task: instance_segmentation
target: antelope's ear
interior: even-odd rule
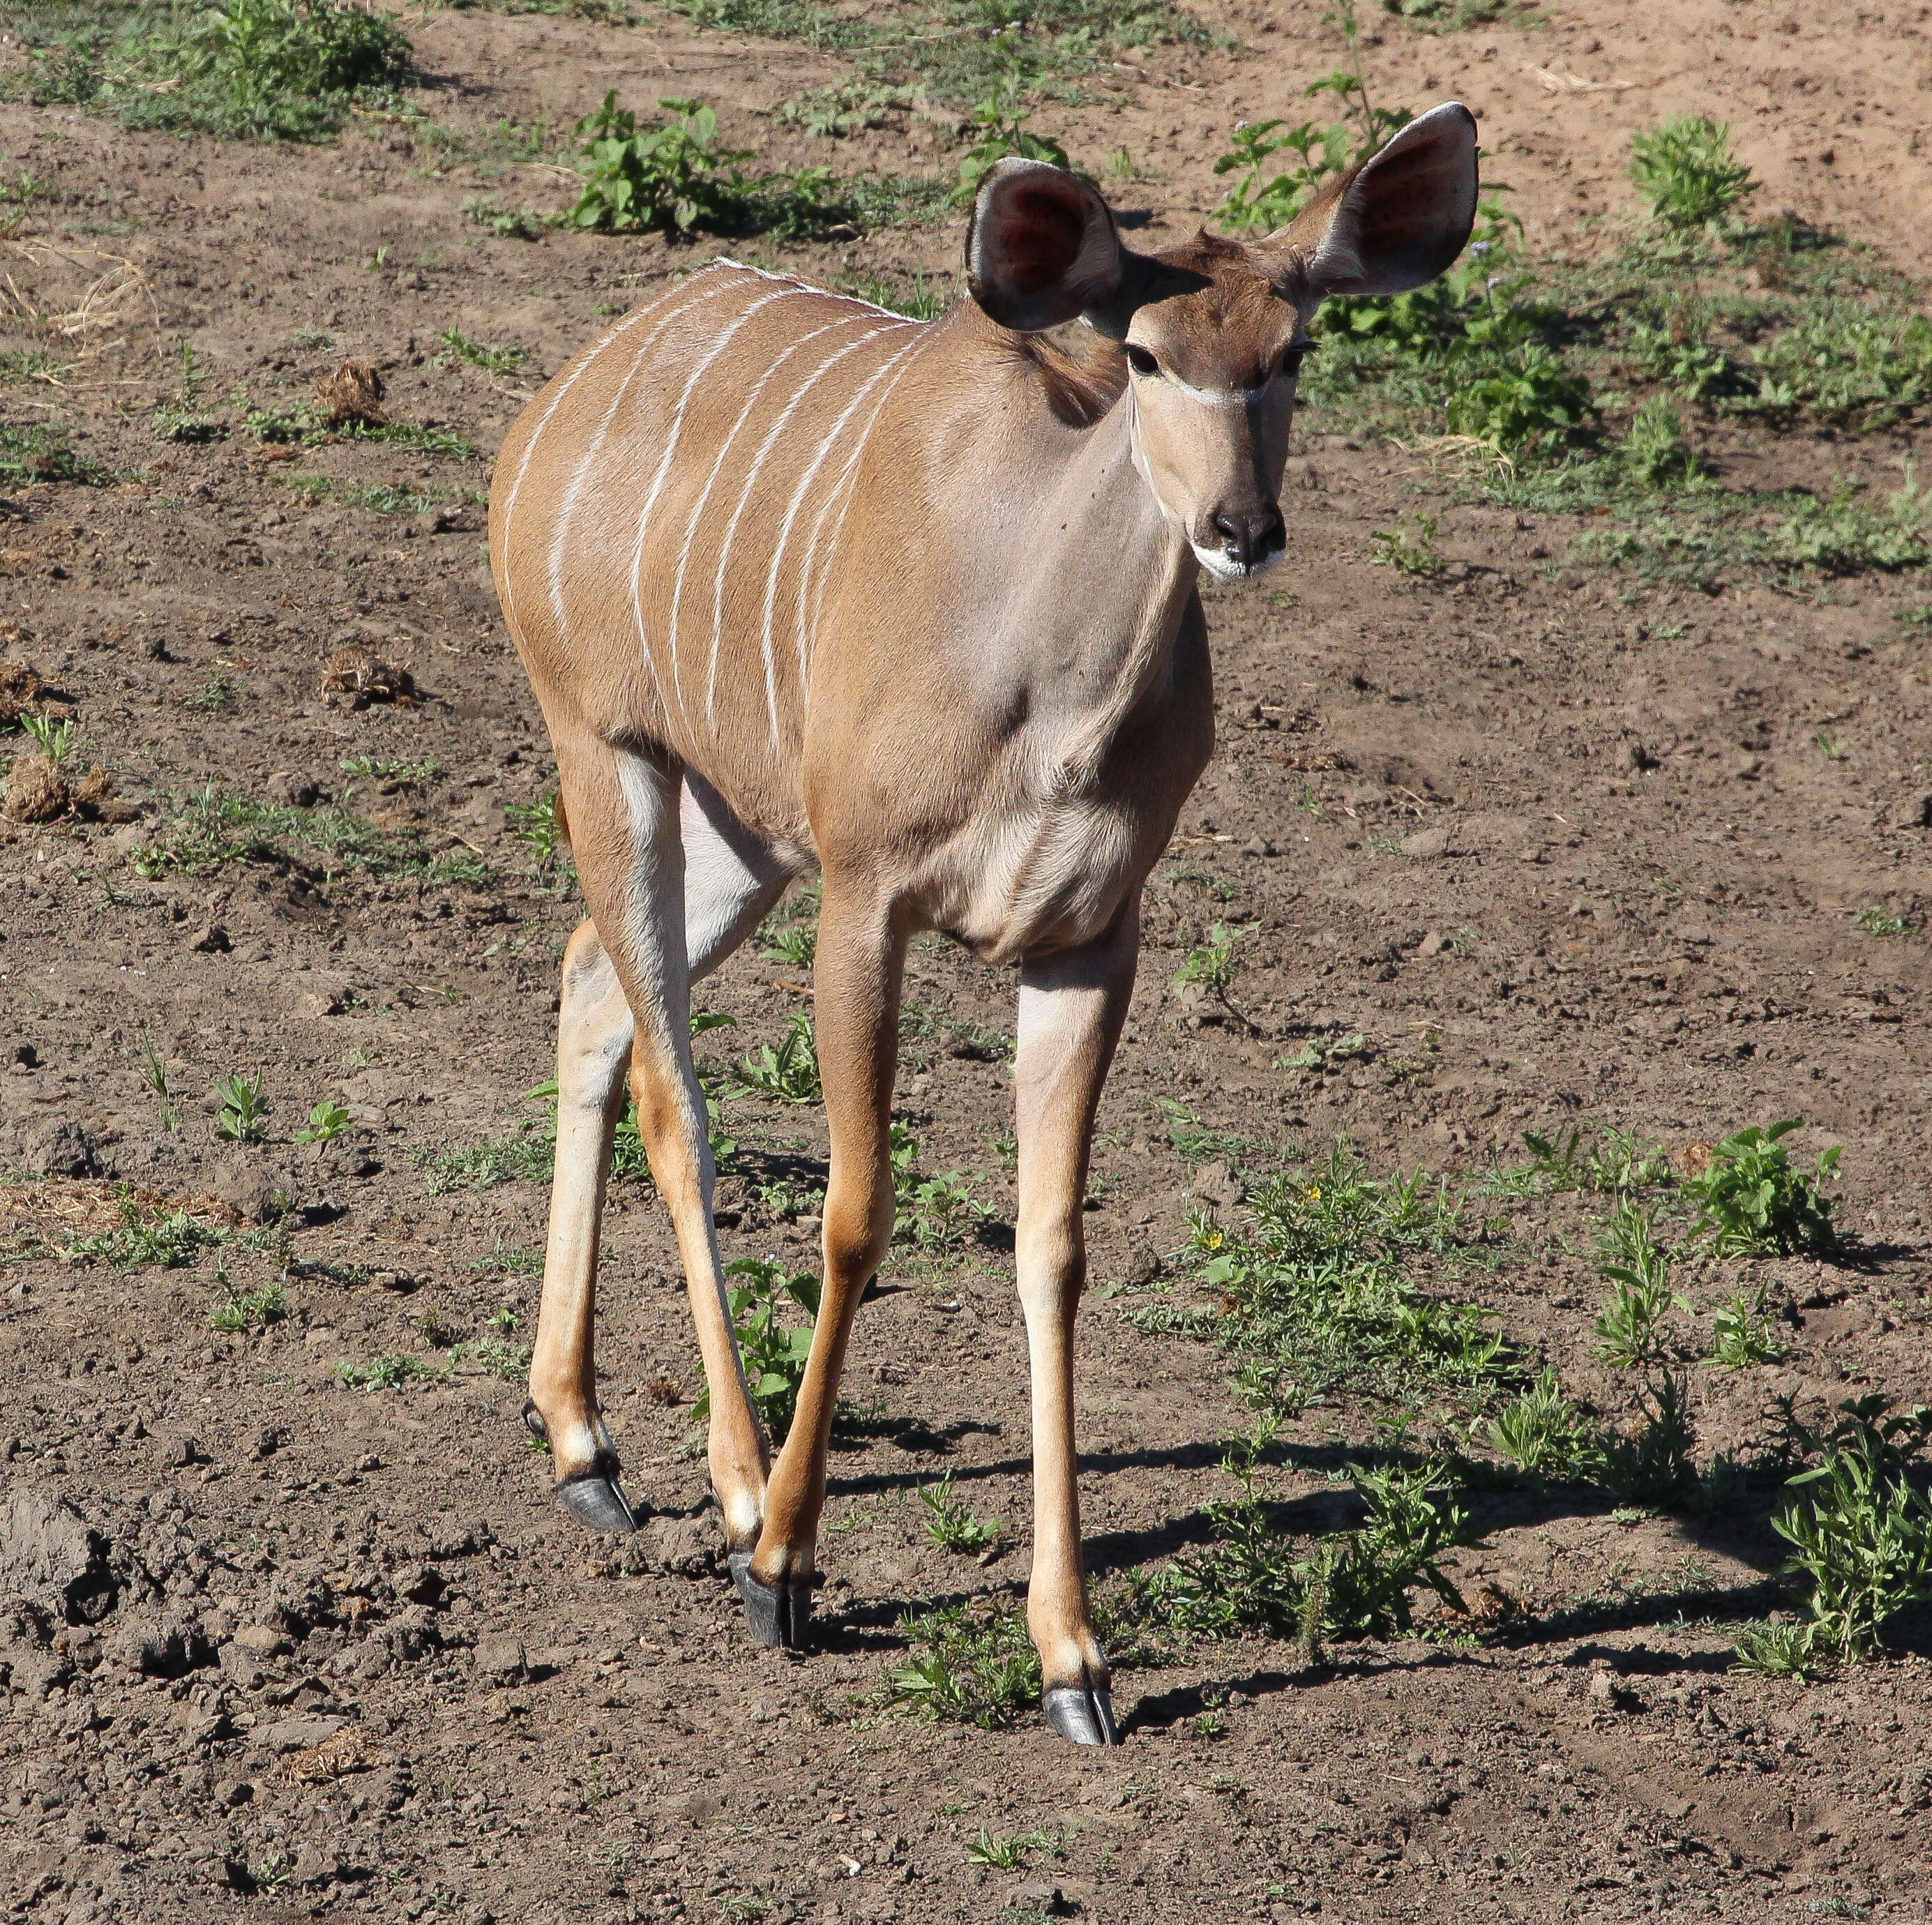
[[[1317,296],[1393,295],[1420,287],[1437,277],[1454,262],[1468,241],[1476,211],[1478,184],[1476,124],[1467,108],[1454,101],[1438,106],[1403,127],[1379,151],[1304,209],[1265,249],[1292,250]]]
[[[1051,328],[1107,307],[1120,288],[1123,272],[1122,253],[1111,211],[1094,187],[1069,172],[1042,162],[1008,157],[989,169],[978,191],[966,244],[967,282],[974,300],[992,319],[1002,326],[1028,332]]]

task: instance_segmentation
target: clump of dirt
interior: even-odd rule
[[[409,668],[378,658],[359,646],[349,646],[336,649],[326,662],[321,686],[325,697],[344,697],[351,710],[359,710],[374,704],[409,704],[418,700],[418,691]]]
[[[16,725],[22,715],[38,710],[43,685],[37,671],[27,663],[10,659],[0,659],[0,727]]]
[[[3,808],[6,816],[23,823],[47,823],[70,816],[82,821],[125,823],[138,819],[139,806],[116,797],[109,773],[98,764],[91,765],[76,780],[64,765],[44,754],[28,754],[16,757],[11,766]]]
[[[346,360],[317,378],[314,390],[316,407],[324,425],[334,429],[350,426],[382,427],[388,420],[381,405],[386,390],[380,372],[374,366]]]

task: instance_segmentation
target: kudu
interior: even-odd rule
[[[1141,890],[1211,751],[1213,691],[1196,571],[1232,580],[1279,559],[1287,539],[1276,498],[1308,322],[1325,295],[1394,293],[1430,281],[1464,246],[1477,201],[1474,122],[1453,103],[1412,123],[1273,237],[1248,246],[1207,235],[1150,256],[1125,250],[1102,197],[1078,176],[1034,161],[1003,160],[981,186],[966,244],[969,298],[928,322],[730,262],[714,262],[625,317],[552,379],[509,433],[494,475],[490,549],[503,613],[546,717],[588,917],[568,945],[561,978],[555,1177],[527,1419],[553,1453],[557,1498],[593,1531],[634,1528],[596,1390],[592,1325],[601,1210],[626,1066],[651,1168],[675,1228],[712,1399],[708,1456],[732,1570],[759,1639],[794,1648],[805,1641],[834,1400],[856,1307],[889,1244],[894,1198],[887,1149],[904,948],[916,931],[944,931],[990,963],[1018,964],[1016,1275],[1030,1351],[1036,1523],[1028,1613],[1051,1726],[1078,1743],[1114,1743],[1108,1664],[1090,1624],[1080,1541],[1072,1405],[1073,1323],[1084,1275],[1082,1211],[1094,1114],[1135,980]],[[689,989],[743,940],[792,878],[816,865],[824,883],[814,972],[817,1041],[830,1141],[821,1304],[790,1433],[775,1463],[745,1393],[711,1213],[714,1170],[688,1034]]]

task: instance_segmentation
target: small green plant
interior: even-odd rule
[[[1655,1241],[1654,1219],[1649,1210],[1626,1199],[1621,1201],[1606,1231],[1600,1248],[1599,1268],[1612,1288],[1595,1322],[1596,1355],[1622,1368],[1635,1367],[1663,1354],[1667,1320],[1673,1308],[1688,1312],[1691,1306],[1670,1288],[1668,1253]]]
[[[381,1354],[362,1366],[345,1361],[337,1366],[336,1377],[346,1387],[371,1391],[396,1389],[407,1383],[441,1375],[434,1367],[410,1354]]]
[[[237,697],[236,685],[232,677],[220,668],[211,667],[206,672],[200,687],[196,693],[183,699],[181,706],[190,712],[212,715],[227,712],[235,707]]]
[[[963,1240],[969,1225],[988,1213],[958,1174],[946,1173],[920,1180],[910,1187],[902,1215],[896,1225],[896,1240],[908,1241],[928,1254],[951,1248]]]
[[[951,196],[954,205],[970,206],[976,195],[981,181],[998,162],[1008,156],[1044,161],[1065,169],[1072,165],[1064,147],[1055,139],[1028,131],[1025,124],[1030,114],[1018,107],[1012,88],[1004,79],[972,108],[968,121],[977,135],[959,163],[958,184]]]
[[[716,231],[731,227],[742,218],[748,187],[738,164],[754,157],[752,151],[717,147],[717,121],[712,109],[689,99],[664,97],[658,106],[673,117],[668,122],[640,128],[634,111],[617,106],[613,89],[595,112],[579,122],[575,132],[583,143],[578,164],[585,178],[579,199],[567,218],[572,226],[609,232],[634,232],[657,228],[677,238],[700,228]]]
[[[1532,1474],[1559,1480],[1584,1478],[1592,1474],[1600,1459],[1594,1432],[1584,1411],[1562,1393],[1554,1369],[1546,1367],[1537,1380],[1489,1423],[1485,1436],[1492,1449]]]
[[[1333,1066],[1366,1057],[1370,1051],[1364,1033],[1357,1032],[1338,1037],[1310,1037],[1295,1053],[1276,1060],[1274,1067],[1285,1069],[1326,1071]]]
[[[922,1719],[963,1722],[990,1730],[1009,1725],[1018,1713],[1038,1702],[1041,1684],[1039,1658],[1028,1636],[1024,1614],[1010,1606],[994,1606],[989,1611],[962,1603],[908,1615],[900,1620],[899,1630],[914,1649],[909,1660],[888,1672],[882,1696],[886,1705]]]
[[[1772,1324],[1765,1311],[1765,1288],[1762,1285],[1749,1294],[1740,1287],[1715,1313],[1711,1363],[1733,1370],[1780,1360],[1784,1348],[1777,1342]]]
[[[220,1333],[233,1333],[265,1327],[286,1316],[286,1303],[284,1287],[278,1280],[271,1280],[248,1292],[236,1292],[231,1287],[225,1270],[218,1267],[214,1279],[222,1294],[208,1312],[211,1327]]]
[[[190,1216],[185,1210],[152,1211],[142,1209],[125,1189],[118,1200],[122,1221],[116,1228],[72,1239],[61,1252],[63,1261],[104,1261],[116,1270],[143,1265],[176,1269],[191,1264],[199,1251],[220,1244],[224,1233]]]
[[[446,352],[439,361],[453,358],[494,374],[507,374],[516,371],[528,358],[527,350],[520,346],[492,345],[464,335],[458,325],[452,324],[438,338]]]
[[[1667,396],[1658,395],[1645,402],[1634,414],[1622,445],[1621,457],[1626,471],[1641,488],[1658,492],[1684,487],[1700,478],[1702,466],[1684,435],[1676,405]]]
[[[470,1361],[491,1375],[508,1382],[520,1382],[527,1378],[532,1352],[530,1346],[514,1344],[498,1336],[491,1335],[454,1345],[452,1357]]]
[[[295,1131],[293,1140],[298,1144],[328,1144],[349,1128],[353,1119],[349,1110],[331,1100],[325,1100],[312,1106],[306,1124]]]
[[[811,1346],[821,1295],[820,1280],[807,1273],[788,1276],[774,1261],[746,1258],[728,1264],[725,1276],[745,1280],[728,1286],[728,1303],[746,1386],[752,1405],[775,1444],[782,1444],[791,1426]],[[788,1299],[812,1320],[802,1325],[780,1324],[777,1317],[779,1306]],[[694,1414],[700,1423],[709,1419],[711,1387],[706,1381],[697,1400]]]
[[[487,228],[497,237],[532,241],[539,238],[543,229],[541,219],[525,208],[506,209],[500,206],[492,196],[473,196],[465,198],[460,210],[466,219]]]
[[[1652,217],[1666,227],[1682,232],[1724,220],[1756,187],[1748,167],[1730,154],[1728,126],[1699,115],[1680,115],[1633,135],[1630,177],[1649,203]]]
[[[69,719],[57,719],[45,713],[24,709],[18,717],[22,730],[37,744],[44,757],[57,766],[64,762],[75,747],[78,733],[76,724]]]
[[[262,1141],[266,1132],[266,1072],[259,1072],[251,1079],[236,1071],[217,1082],[214,1093],[220,1103],[214,1129],[220,1138],[239,1144]]]
[[[142,1080],[156,1098],[159,1108],[159,1121],[163,1129],[171,1132],[178,1127],[182,1117],[180,1108],[172,1096],[166,1063],[152,1036],[142,1031],[139,1054],[139,1066]]]
[[[1808,1605],[1816,1648],[1850,1663],[1876,1654],[1885,1626],[1901,1611],[1932,1599],[1932,1502],[1903,1472],[1900,1453],[1881,1428],[1868,1419],[1838,1427],[1839,1435],[1820,1465],[1790,1480],[1786,1503],[1772,1520],[1774,1528],[1793,1548],[1788,1569],[1808,1576],[1814,1587]]]
[[[1437,517],[1429,514],[1419,514],[1413,517],[1414,535],[1410,532],[1412,518],[1405,516],[1397,529],[1376,532],[1372,537],[1371,560],[1376,565],[1387,566],[1418,578],[1432,579],[1442,574],[1447,565],[1436,547]]]
[[[549,871],[556,862],[560,850],[568,847],[563,840],[563,824],[558,811],[558,795],[554,791],[526,803],[507,805],[505,812],[512,838],[530,852],[534,868],[539,874]]]
[[[1007,1836],[999,1835],[984,1828],[965,1847],[965,1858],[970,1863],[1007,1872],[1024,1868],[1036,1852],[1052,1849],[1055,1840],[1042,1828]]]
[[[1859,912],[1852,917],[1853,925],[1865,933],[1878,936],[1900,936],[1911,933],[1917,926],[1915,922],[1874,907]]]
[[[802,1012],[792,1017],[776,1050],[770,1044],[761,1045],[756,1054],[742,1058],[730,1075],[733,1089],[789,1103],[816,1103],[823,1097],[811,1018]]]
[[[1791,514],[1773,532],[1772,556],[1790,571],[1809,570],[1829,576],[1848,577],[1870,571],[1896,572],[1924,567],[1932,560],[1932,529],[1928,529],[1928,502],[1915,480],[1892,494],[1884,508],[1867,506],[1858,498],[1861,484],[1846,482],[1825,499],[1801,495]]]
[[[1611,1433],[1601,1438],[1603,1482],[1621,1505],[1644,1509],[1666,1509],[1683,1503],[1694,1494],[1699,1480],[1690,1455],[1695,1442],[1685,1396],[1686,1381],[1665,1370],[1655,1383],[1647,1385],[1639,1401],[1640,1423],[1634,1437]]]
[[[1751,1126],[1727,1137],[1714,1147],[1708,1168],[1683,1183],[1684,1194],[1702,1210],[1691,1235],[1708,1235],[1718,1255],[1837,1256],[1842,1245],[1832,1219],[1835,1200],[1823,1194],[1822,1186],[1835,1175],[1842,1151],[1836,1145],[1822,1153],[1809,1177],[1792,1166],[1782,1140],[1802,1126],[1798,1119],[1789,1119],[1767,1127]]]
[[[997,1522],[984,1519],[974,1514],[954,1489],[954,1474],[950,1469],[935,1485],[917,1486],[916,1495],[927,1514],[921,1522],[927,1537],[940,1549],[957,1554],[973,1555],[983,1550],[998,1537],[1002,1526]]]
[[[1810,1622],[1774,1623],[1746,1630],[1738,1636],[1734,1648],[1738,1670],[1804,1684],[1810,1681],[1820,1669],[1816,1654],[1816,1627]]]
[[[1228,999],[1228,994],[1240,971],[1236,946],[1249,932],[1217,920],[1210,927],[1205,941],[1190,951],[1173,979],[1176,986],[1196,985],[1205,991],[1244,1023]]]

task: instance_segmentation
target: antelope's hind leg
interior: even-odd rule
[[[599,1224],[626,1057],[646,1153],[677,1237],[712,1403],[708,1461],[732,1552],[748,1552],[760,1526],[767,1463],[765,1444],[746,1396],[730,1321],[711,1213],[713,1178],[706,1107],[690,1054],[688,921],[706,931],[707,966],[748,926],[748,908],[688,904],[677,771],[588,735],[558,743],[562,790],[576,860],[596,930],[580,929],[567,955],[560,1033],[558,1150],[543,1298],[531,1369],[532,1427],[551,1443],[560,1500],[593,1529],[633,1528],[616,1480],[616,1457],[597,1405],[594,1358],[594,1307]],[[784,878],[776,871],[727,885],[733,865],[712,863],[700,892],[777,892]]]
[[[576,931],[566,950],[560,994],[557,1125],[550,1222],[538,1332],[532,1351],[526,1423],[551,1449],[558,1501],[590,1529],[601,1532],[629,1532],[637,1522],[619,1483],[620,1465],[597,1399],[594,1358],[595,1298],[602,1214],[626,1068],[632,1051],[634,1019],[621,982],[592,925],[587,922]]]

